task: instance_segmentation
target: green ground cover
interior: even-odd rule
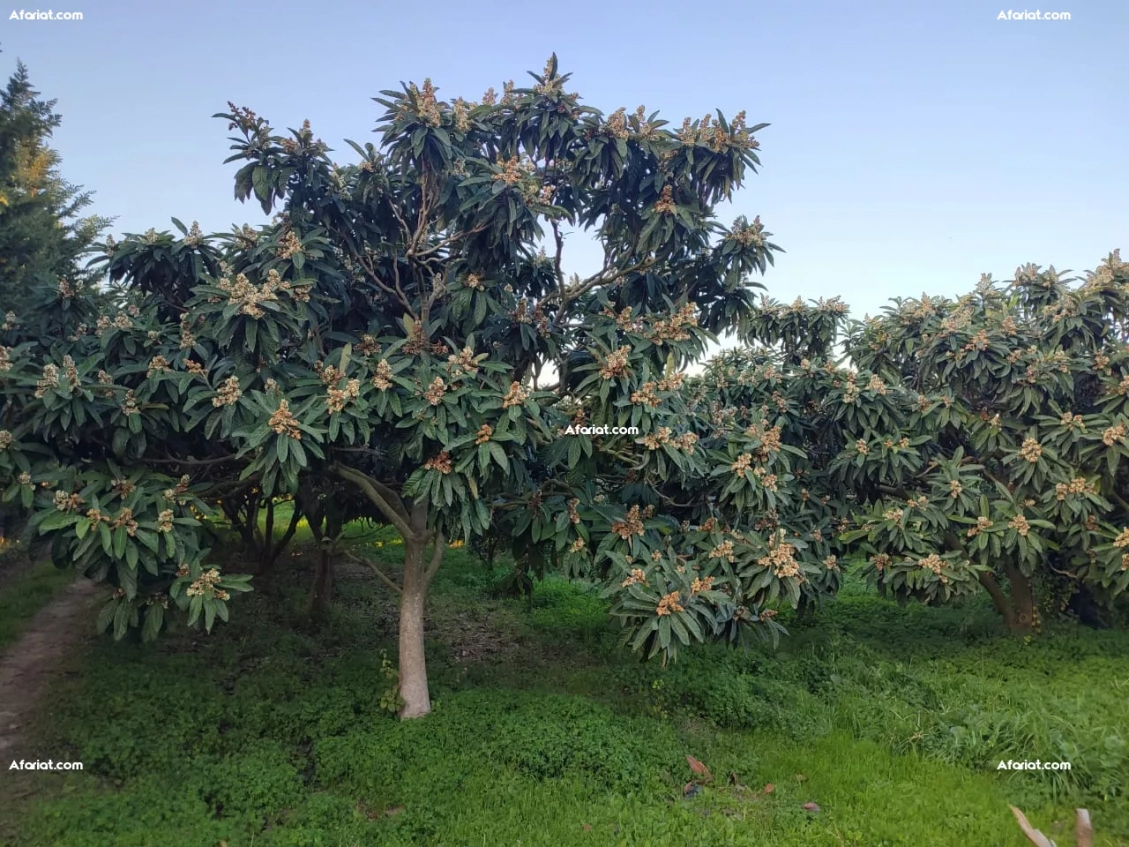
[[[155,646],[97,642],[74,675],[60,681],[39,723],[36,749],[86,765],[83,774],[36,776],[38,791],[19,803],[3,835],[9,845],[209,847],[352,845],[859,845],[1024,845],[1007,805],[1014,802],[1042,829],[1065,845],[1074,805],[1090,807],[1102,845],[1129,845],[1129,634],[1072,628],[1025,640],[1004,634],[988,607],[933,609],[889,604],[853,583],[815,619],[788,622],[793,634],[777,651],[690,650],[674,666],[641,665],[619,649],[602,600],[583,586],[553,579],[538,586],[532,605],[492,595],[502,571],[488,572],[463,549],[450,550],[431,603],[429,655],[435,712],[424,720],[400,723],[387,711],[385,655],[395,658],[393,598],[372,575],[354,566],[339,573],[337,601],[329,621],[318,629],[304,622],[306,591],[296,574],[306,568],[309,550],[300,557],[285,555],[276,574],[240,603],[239,614],[210,637],[178,630]],[[1069,760],[1074,768],[1066,774],[996,771],[999,759]],[[399,547],[384,533],[357,547],[394,570]],[[688,753],[709,766],[715,781],[687,800]]]

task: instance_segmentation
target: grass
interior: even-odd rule
[[[538,585],[532,605],[492,596],[501,571],[489,572],[461,549],[454,549],[437,578],[430,610],[429,657],[435,712],[425,720],[401,723],[382,708],[384,655],[395,657],[393,600],[370,573],[342,568],[332,619],[318,630],[303,622],[307,554],[280,562],[280,572],[234,608],[232,623],[208,637],[177,630],[155,647],[97,642],[76,675],[59,683],[38,730],[43,756],[84,762],[82,774],[40,775],[37,794],[21,803],[2,843],[20,847],[343,845],[760,845],[769,846],[1024,845],[1007,805],[1012,802],[1061,845],[1075,804],[1090,807],[1103,847],[1128,844],[1129,633],[1063,628],[1025,641],[1002,634],[988,608],[928,609],[888,604],[853,583],[816,619],[788,622],[794,633],[777,653],[702,647],[665,670],[620,652],[602,600],[584,586],[553,579]],[[996,771],[999,758],[1071,760],[1070,774]],[[402,550],[383,532],[358,547],[394,571]],[[685,755],[705,761],[716,779],[687,800],[682,787],[693,777]]]
[[[38,611],[70,584],[74,577],[73,573],[56,568],[50,561],[41,561],[18,569],[9,575],[3,573],[0,585],[0,652],[13,643]]]

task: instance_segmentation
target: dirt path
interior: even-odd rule
[[[60,662],[72,648],[92,634],[92,610],[98,587],[87,579],[79,579],[68,587],[66,591],[38,612],[16,642],[0,655],[0,763],[6,763],[21,746],[23,729],[37,709],[48,686],[59,667]]]

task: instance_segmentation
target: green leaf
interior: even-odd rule
[[[163,625],[164,619],[164,607],[159,603],[154,603],[149,606],[145,616],[145,620],[142,632],[142,637],[143,641],[150,642],[156,639]]]
[[[503,471],[508,471],[508,458],[500,445],[492,441],[487,443],[490,452],[495,461],[501,467]]]
[[[116,610],[120,602],[119,598],[112,598],[103,605],[97,617],[96,626],[96,631],[100,634],[106,632],[115,617]]]

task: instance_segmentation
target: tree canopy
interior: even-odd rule
[[[779,250],[759,219],[718,223],[717,211],[759,166],[757,125],[717,112],[675,128],[644,108],[604,113],[582,104],[553,57],[529,87],[489,91],[478,101],[440,98],[430,80],[381,93],[380,143],[350,144],[357,162],[337,163],[307,123],[282,134],[249,109],[228,104],[237,197],[277,213],[268,225],[205,236],[196,224],[108,240],[96,268],[109,274],[112,302],[64,279],[36,289],[35,326],[18,318],[0,326],[0,485],[52,542],[55,557],[116,588],[100,620],[120,638],[135,626],[155,638],[174,605],[207,629],[228,617],[231,594],[250,589],[249,576],[223,570],[211,556],[219,510],[253,539],[259,506],[287,496],[305,516],[330,545],[346,520],[364,516],[395,527],[405,541],[402,573],[367,562],[400,601],[399,689],[405,718],[429,712],[423,624],[427,592],[451,540],[502,539],[525,570],[555,567],[602,583],[631,648],[665,660],[697,640],[778,638],[780,605],[811,607],[833,595],[852,562],[885,592],[938,604],[986,590],[1016,629],[1035,625],[1035,590],[1044,583],[1110,603],[1129,583],[1123,456],[1127,449],[1126,265],[1116,254],[1080,285],[1028,266],[1002,287],[987,278],[965,298],[897,301],[879,318],[851,322],[840,299],[787,306],[759,297],[752,275],[765,272]],[[572,237],[593,238],[601,247],[601,266],[584,276],[572,270],[566,245]],[[725,331],[745,344],[686,375]],[[267,532],[263,561],[280,549]]]
[[[212,238],[178,223],[180,236],[153,231],[106,245],[105,269],[124,289],[121,310],[80,327],[50,327],[52,343],[38,353],[18,332],[6,339],[9,494],[39,509],[36,526],[54,537],[57,555],[118,586],[102,618],[121,635],[134,622],[156,635],[171,597],[207,626],[228,614],[227,597],[247,583],[208,564],[206,508],[227,490],[251,483],[266,496],[293,494],[331,478],[346,483],[404,536],[407,556],[402,579],[401,688],[409,715],[428,710],[422,648],[423,600],[449,538],[469,539],[504,524],[529,554],[587,560],[604,569],[639,553],[642,534],[664,538],[649,555],[666,555],[677,570],[679,522],[641,513],[641,478],[697,464],[677,375],[723,329],[740,325],[754,304],[749,274],[766,269],[775,249],[759,221],[720,225],[714,211],[757,166],[755,127],[718,113],[672,130],[654,113],[601,112],[581,104],[553,57],[531,87],[489,91],[480,102],[441,101],[430,81],[382,93],[381,145],[353,145],[358,164],[337,165],[307,124],[282,136],[250,110],[233,106],[222,117],[233,131],[236,195],[280,211],[272,224]],[[617,439],[562,438],[561,430],[580,414],[593,421],[630,421],[643,432],[668,432],[664,451],[647,451],[639,468]],[[603,248],[603,266],[584,277],[564,271],[567,232],[589,233]],[[667,614],[653,634],[664,651],[684,624]],[[51,315],[82,295],[59,287]]]

